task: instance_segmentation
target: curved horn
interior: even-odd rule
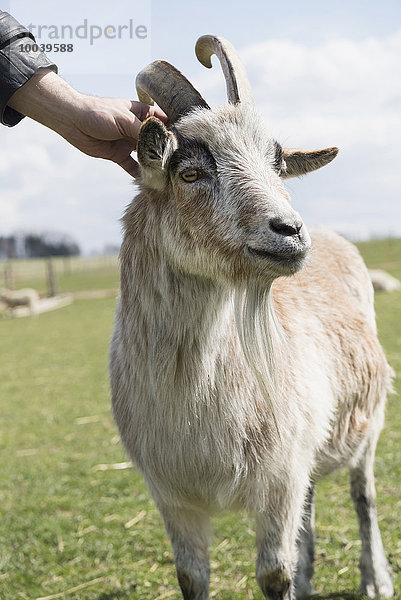
[[[206,35],[199,38],[196,44],[195,50],[197,58],[206,68],[212,68],[211,57],[215,53],[220,62],[226,82],[228,98],[229,102],[235,104],[242,102],[253,103],[253,98],[249,81],[243,64],[233,45],[224,38],[210,35]]]
[[[136,81],[137,94],[140,101],[149,104],[156,102],[169,118],[170,122],[174,122],[193,108],[198,107],[210,108],[203,98],[185,77],[172,65],[165,61],[157,60],[145,67],[137,76]]]

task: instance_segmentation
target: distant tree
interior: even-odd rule
[[[14,236],[0,236],[0,259],[8,259],[16,257],[16,241]]]
[[[80,254],[80,249],[78,245],[71,236],[54,232],[45,232],[40,234],[30,234],[25,237],[25,246],[27,256],[34,257],[65,256],[72,256]]]
[[[34,258],[54,256],[73,256],[81,254],[80,247],[71,236],[54,232],[45,232],[41,233],[27,232],[20,232],[8,237],[0,237],[0,258],[6,259],[15,258]]]

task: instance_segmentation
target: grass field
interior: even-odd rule
[[[118,265],[118,256],[86,257],[65,257],[51,258],[56,276],[57,286],[59,293],[106,289],[117,289],[119,284]],[[42,296],[48,292],[47,279],[47,261],[43,259],[24,260],[0,261],[0,289],[8,286],[4,276],[6,268],[11,269],[14,290],[29,287],[36,289]]]
[[[107,377],[107,355],[115,302],[113,298],[76,301],[68,307],[33,318],[0,321],[1,348],[0,353],[0,453],[0,600],[73,599],[78,600],[180,600],[171,549],[158,514],[139,475],[127,467],[110,411]],[[320,599],[356,600],[359,581],[358,563],[360,547],[356,521],[349,497],[347,473],[339,472],[319,484],[317,499],[317,554],[315,584]],[[214,520],[215,537],[212,552],[211,596],[224,600],[262,598],[254,580],[254,523],[249,517],[225,514]],[[389,399],[386,426],[379,443],[376,464],[379,515],[384,544],[392,566],[397,597],[401,597],[401,546],[400,525],[401,503],[401,414],[398,395]],[[379,331],[390,361],[398,375],[397,392],[401,392],[401,292],[376,296]],[[401,240],[359,245],[371,266],[382,266],[395,275],[401,276],[401,245]],[[70,278],[70,285],[76,289],[85,289],[86,281],[79,280],[79,274]],[[100,287],[113,287],[116,274],[109,273],[109,284]]]

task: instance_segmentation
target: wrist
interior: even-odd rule
[[[63,135],[74,125],[76,114],[80,105],[82,95],[74,89],[66,82],[51,70],[46,68],[38,70],[26,83],[13,94],[8,103],[9,106],[22,114],[26,115]]]

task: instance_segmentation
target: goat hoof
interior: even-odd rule
[[[295,596],[296,600],[304,600],[317,593],[315,589],[311,586],[309,582],[303,582],[303,583],[296,586],[295,589]]]
[[[361,588],[361,592],[369,598],[376,600],[383,600],[388,599],[393,597],[394,591],[392,583],[389,577],[388,579],[389,580],[375,583],[371,582],[372,583],[367,584]]]
[[[208,588],[203,585],[201,581],[197,581],[191,574],[181,569],[177,569],[177,577],[182,593],[184,600],[208,600],[209,597]]]
[[[293,597],[291,593],[291,579],[288,573],[285,569],[276,569],[276,570],[268,572],[258,578],[258,581],[263,594],[267,600],[293,600]]]

